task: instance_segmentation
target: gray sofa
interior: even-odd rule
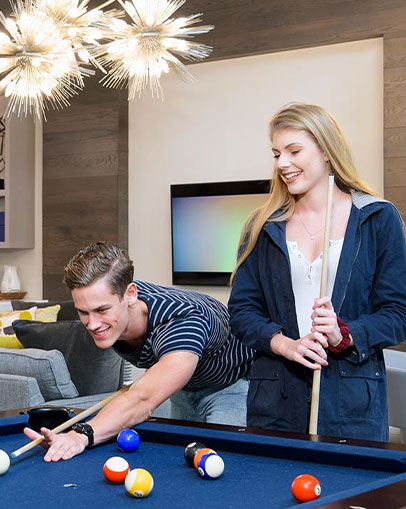
[[[13,321],[13,327],[24,349],[10,349],[0,348],[0,410],[9,410],[42,405],[53,406],[65,406],[71,408],[87,408],[123,386],[125,363],[112,349],[104,350],[98,349],[90,335],[78,319],[72,301],[58,302],[61,306],[57,322],[47,323],[24,320]],[[55,303],[49,302],[44,303],[13,301],[13,309],[22,309],[34,305],[46,307]]]

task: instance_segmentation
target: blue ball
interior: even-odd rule
[[[117,439],[117,443],[120,450],[124,452],[133,452],[137,450],[139,446],[140,442],[140,438],[138,434],[135,430],[131,429],[124,429],[118,434]]]
[[[197,470],[200,476],[206,479],[215,479],[219,477],[223,474],[224,468],[224,462],[222,458],[218,454],[214,453],[209,453],[202,456],[199,461]]]

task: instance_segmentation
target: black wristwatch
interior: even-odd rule
[[[90,425],[86,423],[77,423],[72,426],[72,430],[76,432],[77,433],[86,435],[88,438],[88,444],[85,449],[91,448],[94,444],[94,431],[91,425]]]

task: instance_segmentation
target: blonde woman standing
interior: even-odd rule
[[[232,277],[233,285],[229,305],[233,332],[246,345],[258,351],[251,371],[248,399],[248,425],[270,429],[303,432],[308,431],[313,370],[321,369],[321,386],[318,431],[321,435],[341,436],[383,441],[388,440],[388,424],[385,370],[382,349],[402,341],[406,336],[406,248],[402,220],[393,205],[377,196],[359,177],[353,163],[349,148],[335,119],[320,106],[292,102],[279,110],[270,121],[270,135],[275,162],[271,189],[268,201],[248,218],[241,237],[238,262]],[[331,172],[334,176],[327,282],[327,297],[319,298],[323,240],[327,201],[328,177]]]

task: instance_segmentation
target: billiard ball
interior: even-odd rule
[[[192,442],[186,446],[184,453],[184,456],[185,460],[189,466],[193,467],[194,466],[193,462],[195,454],[201,449],[203,449],[207,447],[203,444],[198,442]]]
[[[321,487],[319,482],[314,476],[307,474],[303,474],[296,477],[292,483],[291,488],[292,493],[295,499],[300,502],[305,502],[317,499],[321,493]]]
[[[198,450],[195,455],[193,460],[193,464],[196,469],[198,469],[198,464],[200,459],[203,455],[211,453],[212,454],[218,454],[213,449],[209,448],[204,448],[199,450]]]
[[[0,475],[1,475],[5,474],[8,470],[10,465],[10,459],[8,455],[5,451],[1,450],[0,451]]]
[[[143,498],[147,496],[152,490],[154,485],[154,481],[152,475],[146,470],[141,468],[137,468],[130,471],[127,475],[125,481],[125,487],[129,495],[136,498]]]
[[[221,476],[224,470],[224,462],[222,458],[217,454],[213,453],[203,454],[198,463],[198,470],[199,475],[207,479],[215,479]]]
[[[131,429],[124,429],[118,434],[117,439],[118,448],[124,452],[135,452],[138,448],[140,443],[140,439],[139,435],[135,430]]]
[[[104,464],[103,468],[103,472],[105,479],[111,483],[116,484],[123,483],[125,480],[127,475],[130,470],[129,464],[125,459],[121,457],[116,456],[114,457],[110,457]]]

